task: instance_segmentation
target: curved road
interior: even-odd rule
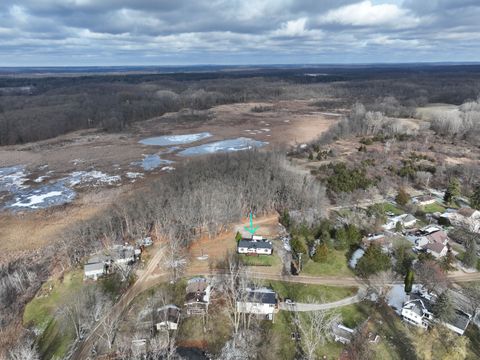
[[[298,303],[288,304],[284,302],[279,304],[279,309],[282,310],[296,312],[304,312],[324,310],[336,308],[346,306],[357,303],[363,300],[364,296],[360,290],[356,295],[339,300],[334,302],[318,304],[319,303]]]

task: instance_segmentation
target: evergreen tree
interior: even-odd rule
[[[240,232],[238,230],[235,236],[235,239],[237,243],[241,240],[242,240],[242,236]]]
[[[378,245],[372,244],[368,248],[358,262],[356,268],[356,270],[361,277],[367,277],[376,273],[388,270],[391,266],[390,257],[382,251],[382,250]]]
[[[412,287],[414,280],[414,273],[412,269],[409,269],[405,278],[404,285],[405,283],[405,291],[406,293],[410,293],[412,289]]]
[[[480,210],[480,183],[478,184],[477,184],[472,195],[470,199],[470,204],[472,208]]]
[[[439,295],[433,307],[433,313],[438,320],[443,321],[449,321],[454,315],[455,310],[450,296],[447,291],[445,291]]]
[[[449,183],[447,187],[447,189],[444,195],[444,201],[448,204],[455,200],[454,199],[460,195],[460,184],[457,178],[452,178]]]
[[[476,239],[472,236],[468,236],[465,241],[464,245],[466,250],[463,257],[463,262],[467,267],[476,268],[478,259],[477,254],[477,246]]]

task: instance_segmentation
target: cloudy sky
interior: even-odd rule
[[[0,66],[115,65],[244,64],[420,62],[428,61],[480,61],[480,0],[367,0],[363,1],[337,0],[0,0]]]

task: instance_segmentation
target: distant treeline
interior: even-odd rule
[[[111,74],[79,76],[35,77],[0,77],[0,145],[16,144],[47,139],[79,129],[98,128],[108,131],[121,131],[133,123],[185,108],[196,109],[206,109],[222,104],[251,101],[267,101],[279,99],[322,99],[312,102],[322,108],[349,107],[360,100],[369,110],[382,111],[375,106],[385,106],[384,97],[394,98],[403,109],[400,115],[407,116],[415,106],[433,102],[460,104],[468,100],[476,99],[480,91],[480,66],[421,66],[333,67],[250,69],[242,71],[190,72],[170,74],[129,74],[117,75]]]

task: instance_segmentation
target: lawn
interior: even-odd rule
[[[398,207],[390,203],[383,203],[384,211],[393,213],[395,215],[400,215],[405,213],[405,211],[404,211]]]
[[[297,302],[305,302],[311,299],[313,299],[319,302],[333,302],[356,294],[358,288],[352,287],[341,287],[333,286],[315,285],[303,284],[280,281],[265,281],[265,285],[276,291],[280,298],[289,298]]]
[[[38,339],[38,343],[39,349],[44,358],[50,358],[54,356],[61,358],[64,356],[74,339],[74,330],[68,327],[65,329],[61,328],[54,317],[55,312],[63,303],[64,299],[80,291],[83,285],[83,273],[80,269],[66,274],[62,280],[51,280],[44,284],[35,298],[26,305],[23,320],[24,326],[32,326],[41,334]]]
[[[353,328],[357,327],[366,320],[372,311],[371,303],[367,302],[363,302],[359,303],[346,306],[339,308],[340,313],[342,317],[343,324],[348,327]]]
[[[271,255],[246,256],[248,255],[239,255],[241,260],[242,261],[244,265],[249,266],[268,266],[266,267],[278,266],[281,262],[278,256],[275,253]]]
[[[433,213],[438,212],[442,213],[445,211],[445,207],[436,202],[435,203],[426,205],[422,207],[422,210],[426,213]]]
[[[353,273],[347,264],[347,260],[344,251],[335,250],[331,249],[328,254],[328,258],[325,262],[321,262],[317,263],[310,259],[305,263],[304,262],[303,267],[302,274],[306,275],[319,276],[325,275],[326,276],[353,276]]]

